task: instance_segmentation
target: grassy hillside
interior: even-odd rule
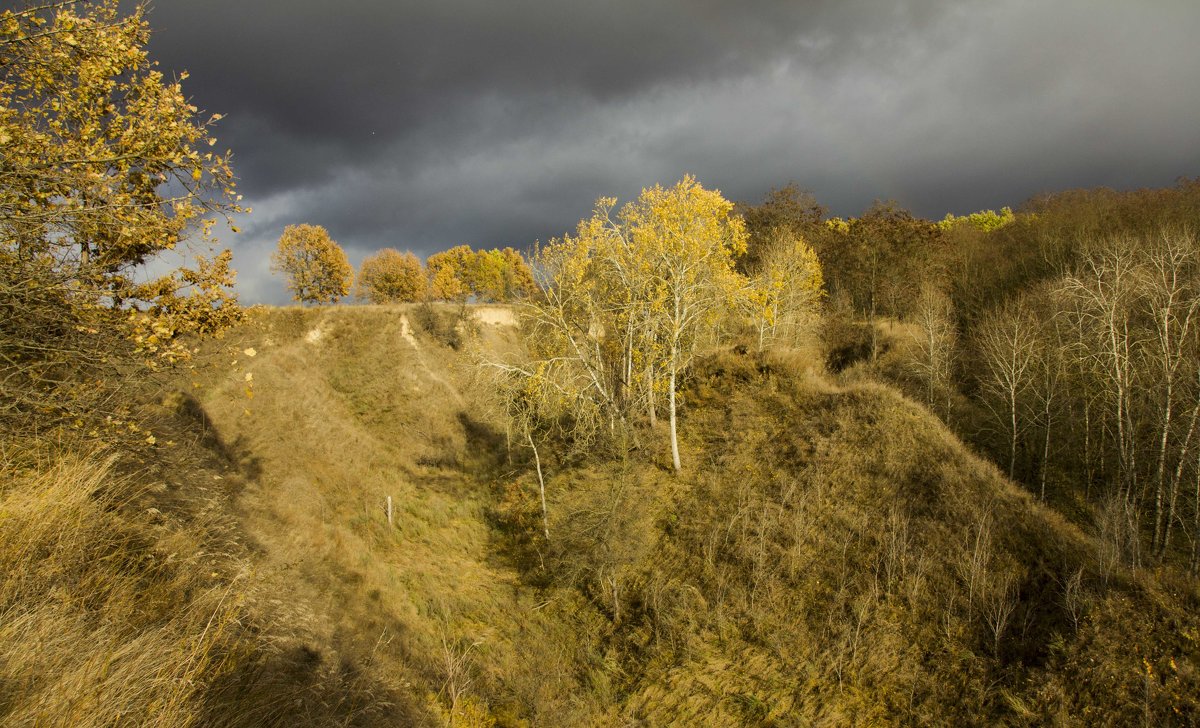
[[[626,572],[625,646],[633,676],[623,708],[626,716],[653,724],[706,722],[712,724],[1090,724],[1098,719],[1124,725],[1154,715],[1154,721],[1193,722],[1197,649],[1193,600],[1178,603],[1143,578],[1100,570],[1093,543],[974,456],[926,411],[887,388],[869,383],[838,390],[796,373],[795,363],[727,354],[710,359],[694,375],[688,429],[698,465],[676,485],[676,495],[656,515],[641,556]]]
[[[488,516],[492,480],[506,471],[504,437],[479,419],[481,394],[471,391],[474,372],[468,357],[419,328],[419,313],[412,308],[371,308],[273,311],[239,333],[238,349],[255,348],[255,358],[241,361],[236,376],[220,375],[200,387],[199,401],[215,432],[237,453],[246,484],[237,506],[262,576],[252,601],[323,663],[358,672],[388,688],[389,702],[405,702],[429,724],[446,717],[470,725],[476,715],[523,715],[540,723],[569,719],[588,700],[575,675],[570,645],[588,630],[589,609],[571,603],[546,605],[540,592],[520,588],[519,575],[497,555]],[[491,348],[515,346],[515,328],[483,323],[480,339]],[[368,724],[394,724],[395,713],[380,700]],[[394,499],[393,527],[387,524],[386,498]],[[251,375],[253,397],[248,399],[246,374]]]
[[[360,672],[417,716],[466,724],[614,724],[1074,723],[1195,720],[1197,640],[1194,587],[1169,594],[1151,578],[1121,571],[1096,544],[974,456],[932,415],[887,387],[870,383],[833,387],[807,358],[722,353],[696,367],[685,395],[684,439],[690,465],[683,477],[669,475],[660,433],[645,431],[630,449],[563,462],[548,458],[551,540],[538,534],[532,465],[522,450],[506,448],[503,428],[487,416],[487,392],[477,388],[468,356],[421,329],[414,309],[275,310],[238,335],[258,355],[201,387],[200,403],[222,441],[238,455],[246,483],[237,505],[261,575],[252,602],[325,663]],[[492,350],[519,346],[516,329],[492,323],[479,327],[479,345]],[[385,502],[394,498],[394,526],[386,523]],[[384,725],[393,712],[369,712]]]
[[[631,441],[568,456],[545,451],[551,538],[542,535],[533,464],[524,448],[510,447],[471,362],[472,347],[500,353],[521,346],[506,309],[480,310],[477,324],[455,333],[455,310],[396,307],[262,310],[200,358],[208,364],[150,402],[158,445],[103,467],[68,457],[52,469],[32,467],[3,492],[0,544],[6,563],[0,715],[11,725],[457,725],[1187,725],[1196,723],[1200,653],[1196,586],[1124,569],[1101,545],[1033,499],[968,450],[936,417],[895,390],[853,374],[835,384],[811,354],[717,351],[695,365],[682,395],[683,475],[671,474],[663,432],[642,428]],[[36,552],[45,568],[27,568]]]

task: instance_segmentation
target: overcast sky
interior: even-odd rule
[[[635,197],[645,185],[674,183],[686,172],[733,200],[757,201],[770,189],[794,181],[839,215],[857,215],[876,199],[892,199],[928,218],[1019,203],[1036,193],[1080,186],[1170,186],[1179,176],[1200,176],[1200,3],[1193,0],[784,1],[658,0],[427,0],[157,0],[150,15],[152,54],[167,71],[190,71],[184,90],[201,109],[227,115],[216,130],[221,146],[232,148],[245,201],[255,209],[231,244],[244,302],[283,303],[288,299],[282,281],[268,273],[269,255],[285,224],[323,224],[355,263],[383,246],[424,254],[455,245],[524,247],[572,229],[598,196]]]

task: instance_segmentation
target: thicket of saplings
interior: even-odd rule
[[[809,240],[822,259],[829,293],[825,357],[843,390],[812,374],[821,364],[793,349],[806,335],[763,341],[748,317],[718,317],[681,337],[696,349],[676,359],[671,317],[654,302],[687,299],[655,265],[638,265],[643,250],[669,267],[670,256],[638,221],[672,218],[667,201],[686,181],[614,216],[604,202],[576,235],[539,250],[535,269],[558,284],[527,313],[528,360],[484,363],[501,374],[504,415],[513,442],[526,444],[541,493],[502,488],[496,513],[531,581],[548,588],[574,584],[609,615],[625,714],[652,722],[684,719],[726,722],[897,720],[916,722],[1192,722],[1196,717],[1196,581],[1185,576],[1194,550],[1196,505],[1184,497],[1198,477],[1195,449],[1197,272],[1187,219],[1195,219],[1197,185],[1142,193],[1074,192],[1030,202],[1026,209],[929,222],[883,204],[852,220],[829,220],[811,198],[789,187],[741,211],[748,231],[746,255],[729,257],[744,282],[714,276],[705,296],[742,295],[763,278],[780,240]],[[871,382],[882,377],[908,390],[1026,486],[1023,493],[973,457],[922,411]],[[670,395],[686,403],[682,443],[652,425]],[[1152,368],[1156,330],[1175,369]],[[674,394],[662,381],[684,359],[690,364]],[[1034,502],[1060,507],[1085,533]],[[1155,327],[1153,301],[1174,302],[1163,311]],[[1027,309],[1035,300],[1055,302],[1051,309]],[[1118,335],[1119,356],[1103,346]]]
[[[852,375],[871,371],[900,384],[1029,490],[1105,540],[1121,563],[1185,568],[1196,577],[1200,552],[1200,365],[1200,248],[1195,227],[1200,221],[1200,183],[1183,180],[1175,188],[1132,192],[1074,191],[1033,199],[1014,215],[953,219],[937,224],[915,220],[894,209],[878,207],[845,227],[802,220],[822,258],[833,305],[830,365]],[[777,217],[804,206],[795,190],[779,193],[752,214]],[[879,313],[893,322],[869,331],[854,322]],[[890,329],[897,351],[881,352],[877,335]]]

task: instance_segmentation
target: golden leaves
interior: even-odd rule
[[[815,251],[795,232],[785,227],[774,227],[767,235],[758,265],[743,294],[743,301],[757,330],[760,350],[768,340],[795,337],[804,327],[815,319],[820,301],[824,294],[822,269]]]
[[[960,226],[968,226],[983,232],[990,232],[1011,223],[1015,220],[1015,215],[1011,208],[1004,207],[998,212],[990,209],[971,213],[965,216],[958,216],[948,213],[942,220],[937,223],[937,227],[943,231],[948,231]]]
[[[93,3],[55,4],[0,14],[0,144],[4,144],[4,167],[23,170],[19,175],[4,175],[0,184],[0,215],[10,232],[2,246],[16,248],[20,258],[58,260],[56,278],[74,288],[70,305],[93,316],[116,319],[142,353],[170,361],[185,355],[171,340],[181,332],[212,332],[237,319],[235,297],[225,289],[233,280],[228,257],[219,256],[193,270],[184,269],[154,281],[138,283],[132,272],[175,246],[208,211],[227,216],[239,209],[229,195],[233,183],[227,155],[201,158],[192,146],[209,136],[177,83],[166,84],[143,50],[149,32],[140,9],[122,18],[118,0],[99,0]],[[113,302],[138,303],[127,312],[114,310]],[[167,189],[165,182],[188,183]]]
[[[468,245],[461,245],[430,256],[425,263],[430,284],[429,294],[433,299],[453,301],[473,296],[479,301],[505,302],[525,298],[536,290],[532,272],[520,253],[511,248],[473,251]]]
[[[284,230],[272,259],[271,270],[287,275],[289,280],[288,286],[297,302],[333,303],[348,293],[353,279],[353,271],[342,248],[332,240],[323,226],[302,224],[287,226]]]
[[[437,266],[429,264],[430,278],[429,292],[432,298],[438,300],[454,301],[466,298],[469,291],[454,267],[450,265]]]
[[[747,234],[742,219],[732,214],[733,205],[715,191],[706,190],[690,175],[671,188],[650,187],[614,216],[615,198],[599,198],[592,216],[578,223],[575,235],[566,235],[539,248],[534,258],[543,294],[529,305],[524,324],[529,350],[536,360],[525,376],[557,392],[559,405],[588,420],[622,420],[643,406],[653,414],[657,392],[678,385],[678,373],[687,367],[703,338],[710,335],[745,286],[745,281],[733,268],[733,259],[746,251]]]
[[[363,260],[357,280],[356,293],[359,298],[376,304],[407,302],[415,302],[424,297],[427,287],[424,271],[418,258],[411,252],[401,253],[395,249],[387,248]]]

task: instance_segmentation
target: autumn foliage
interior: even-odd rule
[[[410,252],[402,253],[394,249],[388,248],[366,258],[362,263],[356,284],[357,297],[375,304],[411,302],[419,301],[425,296],[427,287],[424,271],[418,258]]]
[[[80,414],[104,394],[99,382],[114,382],[116,365],[132,355],[153,366],[185,359],[190,351],[180,342],[183,335],[217,333],[242,315],[230,288],[234,277],[229,252],[212,254],[211,224],[240,210],[228,152],[217,152],[211,132],[220,115],[205,115],[188,102],[181,85],[186,73],[172,80],[156,69],[144,50],[149,32],[141,5],[121,16],[117,0],[92,3],[64,2],[0,12],[0,275],[0,343],[5,353],[0,361],[5,387],[0,402],[0,418]],[[151,277],[147,267],[187,239],[201,248],[197,264]]]
[[[301,303],[333,303],[349,293],[353,277],[353,271],[342,248],[332,240],[324,227],[318,225],[300,224],[286,227],[272,256],[272,270],[283,273],[288,279],[288,287],[292,291],[294,300]]]
[[[473,297],[476,301],[503,303],[522,299],[530,295],[536,288],[531,269],[519,252],[510,247],[475,251],[464,244],[429,256],[426,263],[430,285],[430,296],[436,300],[455,301]]]
[[[471,292],[469,280],[471,267],[475,256],[469,246],[461,245],[429,256],[426,262],[430,297],[435,300],[450,301],[464,300]]]
[[[90,2],[21,3],[22,10],[0,10],[0,455],[0,665],[0,723],[7,725],[199,725],[225,722],[206,719],[209,688],[258,649],[232,586],[218,582],[216,567],[233,561],[211,556],[211,520],[190,517],[186,526],[151,521],[156,513],[136,506],[153,485],[144,479],[158,453],[141,395],[168,375],[151,373],[193,358],[199,337],[221,333],[243,316],[232,291],[231,253],[212,250],[211,224],[240,211],[228,153],[219,151],[210,131],[219,117],[204,115],[188,102],[179,82],[158,72],[144,50],[149,35],[142,3]],[[164,253],[192,245],[197,262],[172,269]]]
[[[429,256],[424,266],[413,253],[384,249],[364,259],[354,290],[357,298],[376,304],[424,301],[506,303],[525,299],[537,290],[532,270],[522,255],[511,247],[475,250],[465,244]],[[297,225],[286,228],[272,259],[272,270],[286,276],[295,301],[303,303],[333,303],[350,292],[353,273],[342,250],[321,226]]]
[[[574,235],[566,235],[540,248],[534,258],[541,293],[525,308],[532,360],[522,364],[492,364],[515,380],[515,392],[552,391],[556,396],[543,398],[542,415],[561,422],[563,408],[589,432],[597,419],[609,421],[609,432],[645,417],[654,425],[661,407],[667,416],[673,470],[682,470],[678,433],[678,389],[693,359],[707,348],[724,343],[740,329],[739,312],[749,312],[759,342],[778,338],[780,344],[800,332],[799,325],[815,316],[822,286],[820,267],[813,250],[791,231],[778,230],[772,243],[763,247],[749,277],[738,272],[734,264],[748,249],[745,223],[718,191],[707,190],[690,176],[670,187],[655,186],[644,190],[638,199],[618,209],[614,198],[599,199],[592,217],[580,222]],[[526,412],[523,420],[535,431],[537,417]]]
[[[748,313],[757,335],[757,343],[760,350],[770,343],[794,343],[807,334],[813,334],[819,311],[819,304],[824,295],[824,282],[822,269],[815,251],[803,238],[787,228],[779,227],[770,230],[751,270],[752,276],[745,298]]]

